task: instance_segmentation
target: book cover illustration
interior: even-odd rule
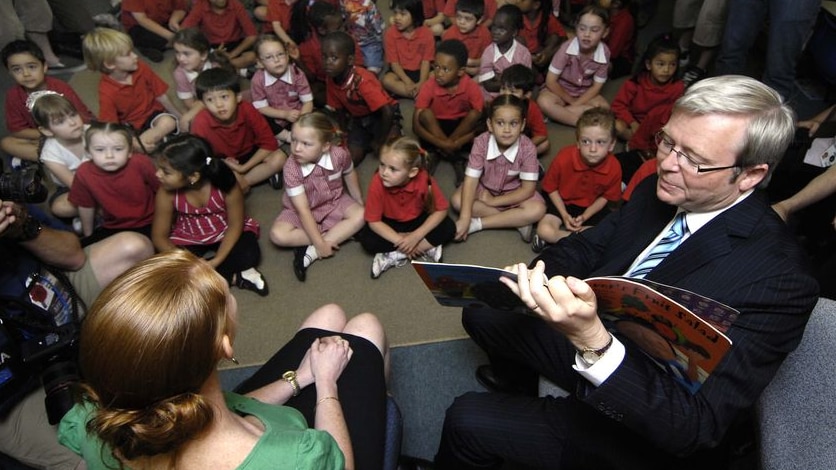
[[[668,372],[689,391],[695,393],[731,347],[731,341],[723,333],[738,315],[737,311],[720,303],[684,290],[639,279],[619,277],[606,277],[586,279],[596,294],[599,313],[607,328],[636,345],[661,368]],[[707,318],[719,319],[722,330],[716,327]]]

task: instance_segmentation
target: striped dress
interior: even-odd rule
[[[211,187],[210,196],[205,206],[197,207],[189,203],[184,190],[175,191],[174,198],[175,219],[169,239],[176,245],[209,245],[221,242],[228,227],[227,214],[224,193],[216,187]],[[259,231],[259,223],[250,217],[245,217],[243,230],[252,232],[258,237]]]

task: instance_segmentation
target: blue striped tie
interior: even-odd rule
[[[685,219],[685,213],[684,211],[677,214],[672,225],[667,233],[651,250],[647,255],[628,275],[630,277],[643,278],[652,270],[661,263],[664,258],[681,244],[684,236],[687,232],[687,225]]]

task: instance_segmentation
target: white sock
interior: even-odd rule
[[[305,268],[309,267],[315,260],[319,258],[319,256],[314,245],[309,245],[306,250],[304,259],[303,264]]]
[[[468,230],[468,234],[471,234],[482,230],[482,222],[481,218],[477,217],[475,218],[471,218],[470,224]]]
[[[259,289],[264,289],[264,281],[261,273],[254,268],[250,268],[239,273],[243,278],[249,281],[255,285]]]

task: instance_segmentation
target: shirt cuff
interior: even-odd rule
[[[477,82],[481,83],[487,81],[491,79],[495,76],[495,72],[491,70],[491,71],[485,73],[477,76]]]
[[[587,366],[582,361],[578,353],[575,357],[575,363],[573,367],[578,373],[596,387],[600,386],[620,365],[625,357],[626,351],[624,346],[618,339],[613,336],[613,343],[604,355],[591,366]]]
[[[269,103],[267,99],[262,100],[254,101],[253,100],[252,104],[254,108],[258,109],[263,108],[269,106]]]

